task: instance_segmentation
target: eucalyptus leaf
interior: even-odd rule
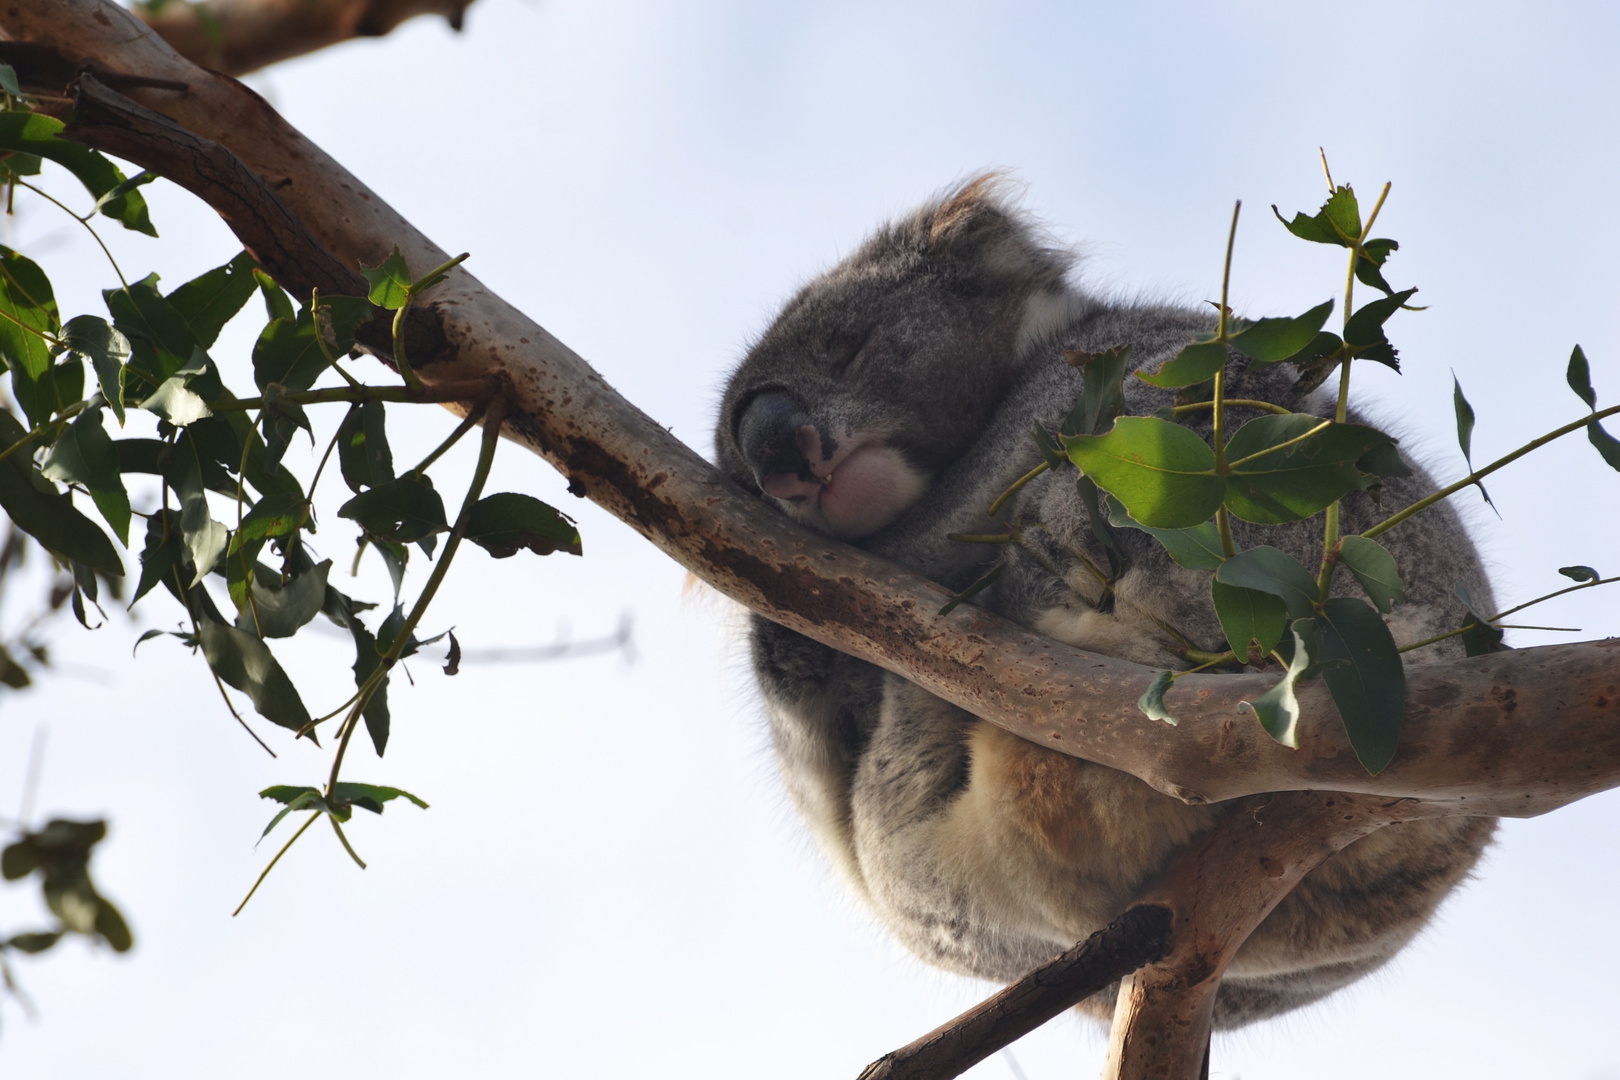
[[[1274,593],[1226,584],[1217,577],[1210,580],[1211,598],[1223,632],[1234,654],[1241,660],[1256,662],[1274,649],[1286,626],[1288,614],[1284,600]]]
[[[1266,732],[1277,742],[1292,749],[1297,748],[1297,725],[1301,712],[1295,693],[1295,685],[1311,663],[1311,653],[1305,638],[1296,631],[1293,635],[1293,650],[1288,669],[1277,684],[1252,701],[1239,701],[1239,711],[1252,710]]]
[[[1173,726],[1177,726],[1178,722],[1168,711],[1164,701],[1164,696],[1173,683],[1173,673],[1165,671],[1158,673],[1138,700],[1137,707],[1150,719],[1163,721]]]
[[[341,423],[336,438],[340,468],[344,479],[352,491],[357,492],[392,481],[395,477],[392,456],[386,433],[386,415],[383,401],[370,401],[353,405]]]
[[[464,538],[484,548],[495,558],[507,558],[526,548],[540,556],[562,551],[575,555],[582,555],[580,536],[571,519],[534,497],[519,493],[503,492],[481,498],[469,513]]]
[[[1470,473],[1474,471],[1471,461],[1471,438],[1475,423],[1475,412],[1461,390],[1460,383],[1454,373],[1454,404],[1458,441]],[[1475,484],[1487,504],[1494,505],[1482,482],[1476,480]]]
[[[124,572],[120,558],[111,541],[91,520],[74,507],[70,496],[58,493],[53,485],[41,475],[26,452],[16,452],[0,463],[0,505],[16,527],[31,536],[47,549],[60,557],[79,561],[110,577],[121,577]],[[10,412],[0,408],[0,449],[11,446],[28,433]]]
[[[1573,349],[1566,372],[1566,380],[1571,388],[1591,409],[1596,410],[1596,396],[1590,378],[1590,369],[1588,361],[1580,345],[1576,344]]]
[[[57,334],[59,318],[56,303],[49,279],[31,260],[0,244],[0,357],[13,373],[13,393],[31,424],[37,426],[47,421],[59,406],[52,376],[52,359],[48,337]],[[17,114],[0,113],[0,120]]]
[[[1597,570],[1589,566],[1581,565],[1559,567],[1558,573],[1581,583],[1598,580],[1600,576]]]
[[[252,357],[255,381],[262,393],[274,383],[291,393],[309,390],[331,363],[317,340],[313,318],[307,307],[300,310],[294,320],[276,319],[265,327],[253,349]]]
[[[126,181],[123,173],[104,156],[86,146],[60,137],[64,123],[41,113],[16,111],[0,113],[0,148],[35,155],[63,166],[76,177],[91,195],[99,201]],[[151,223],[146,203],[137,190],[128,189],[98,204],[99,211],[128,228],[154,237],[158,234]]]
[[[1304,619],[1313,617],[1318,593],[1315,576],[1293,557],[1272,546],[1257,546],[1236,555],[1222,563],[1214,577],[1223,584],[1270,593],[1281,598],[1284,602],[1289,618]]]
[[[256,574],[251,586],[251,606],[245,606],[238,614],[235,625],[238,629],[265,638],[290,638],[322,611],[332,560],[324,561],[293,577],[284,584],[279,581],[279,576],[272,582],[261,581]]]
[[[124,385],[125,381],[125,368],[132,354],[131,342],[110,323],[98,317],[81,314],[70,319],[62,327],[62,341],[68,350],[89,360],[96,373],[101,392],[121,426],[125,421]]]
[[[1603,459],[1612,468],[1620,472],[1620,442],[1607,432],[1595,418],[1587,423],[1588,439]]]
[[[99,511],[123,544],[127,547],[131,514],[129,497],[120,475],[118,458],[112,442],[103,425],[100,408],[82,411],[60,435],[43,462],[41,472],[48,479],[64,483],[78,483],[88,489]]]
[[[180,526],[183,539],[195,569],[195,576],[189,584],[194,586],[203,580],[225,554],[229,537],[225,526],[212,518],[207,502],[204,484],[202,462],[195,443],[188,434],[183,434],[176,444],[167,477],[181,503]]]
[[[1359,761],[1370,774],[1378,775],[1395,755],[1404,716],[1405,674],[1398,649],[1385,622],[1365,601],[1350,597],[1334,597],[1323,603],[1316,627],[1318,658],[1325,662],[1343,660],[1347,663],[1327,669],[1322,673]]]
[[[1231,337],[1230,344],[1232,348],[1256,361],[1272,363],[1288,360],[1299,354],[1313,343],[1334,306],[1334,302],[1330,300],[1295,318],[1264,318],[1252,323]]]
[[[349,802],[379,815],[383,812],[384,804],[397,798],[403,798],[422,809],[428,809],[430,805],[416,796],[399,788],[352,782],[340,782],[334,785],[333,794],[335,799]]]
[[[130,608],[161,581],[172,578],[172,572],[181,559],[182,545],[178,516],[167,510],[153,514],[148,520],[144,547],[140,555],[141,571],[136,589],[130,603]]]
[[[1214,472],[1214,452],[1198,435],[1181,425],[1151,417],[1120,417],[1108,434],[1093,436],[1082,435],[1063,439],[1070,459],[1100,486],[1118,498],[1132,518],[1153,528],[1189,528],[1207,521],[1221,504],[1227,486]]]
[[[1227,458],[1231,468],[1225,500],[1226,507],[1240,519],[1263,524],[1280,524],[1312,516],[1347,493],[1367,487],[1375,480],[1356,467],[1356,462],[1374,448],[1393,442],[1387,435],[1362,425],[1326,422],[1320,417],[1298,414],[1260,416],[1246,423],[1234,434],[1227,447]]]
[[[226,264],[206,272],[178,287],[166,297],[170,305],[187,326],[198,345],[207,348],[214,344],[223,326],[241,310],[259,286],[253,274],[257,264],[249,252],[243,251]]]
[[[284,807],[272,818],[261,834],[260,841],[266,836],[290,813],[306,809],[325,812],[327,808],[325,801],[317,789],[310,787],[291,787],[284,784],[263,790],[261,796],[285,803]]]
[[[1344,327],[1344,340],[1355,349],[1388,342],[1382,325],[1419,290],[1412,288],[1370,302],[1354,312]]]
[[[1178,388],[1195,385],[1211,378],[1224,368],[1229,354],[1226,345],[1218,343],[1195,343],[1186,346],[1174,357],[1164,363],[1158,371],[1150,375],[1138,370],[1135,375],[1144,382],[1159,388]]]
[[[1199,525],[1180,529],[1156,529],[1145,526],[1131,518],[1117,499],[1110,495],[1105,497],[1109,523],[1114,526],[1133,528],[1147,533],[1157,539],[1174,561],[1188,569],[1216,569],[1225,559],[1218,529],[1213,522],[1205,522]]]
[[[339,509],[339,516],[357,522],[370,534],[383,540],[398,543],[423,542],[425,550],[432,554],[427,544],[433,536],[449,529],[442,499],[425,477],[407,474],[392,481],[377,486],[352,498]]]
[[[199,642],[210,667],[220,679],[249,697],[258,713],[277,725],[296,731],[308,724],[311,718],[294,685],[263,641],[253,635],[208,618],[198,618]]]
[[[1340,541],[1339,559],[1354,575],[1379,612],[1389,615],[1393,604],[1401,602],[1406,595],[1396,562],[1389,552],[1376,542],[1357,535],[1348,535]]]
[[[368,297],[372,304],[390,310],[398,310],[409,301],[412,279],[405,260],[396,245],[388,258],[376,267],[361,267],[361,272],[371,286]]]

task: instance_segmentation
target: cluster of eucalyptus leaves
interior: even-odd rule
[[[1499,613],[1479,612],[1461,582],[1455,586],[1465,617],[1455,630],[1418,642],[1396,643],[1384,618],[1405,596],[1400,569],[1377,536],[1469,486],[1510,462],[1553,439],[1583,428],[1607,464],[1620,471],[1620,443],[1598,423],[1620,407],[1598,411],[1585,355],[1575,346],[1566,377],[1590,414],[1549,433],[1356,534],[1340,535],[1339,500],[1349,492],[1374,488],[1388,477],[1411,475],[1388,435],[1345,420],[1353,361],[1370,361],[1401,370],[1384,325],[1418,290],[1394,290],[1384,278],[1384,266],[1399,244],[1370,234],[1390,187],[1386,185],[1365,222],[1351,186],[1334,186],[1316,214],[1277,218],[1295,237],[1349,251],[1341,332],[1323,330],[1335,304],[1330,300],[1294,318],[1236,319],[1226,304],[1237,209],[1232,218],[1217,329],[1197,337],[1155,373],[1135,372],[1147,384],[1177,391],[1176,404],[1149,416],[1122,416],[1129,347],[1065,356],[1082,374],[1082,394],[1056,433],[1037,423],[1032,434],[1045,459],[990,507],[992,515],[1018,488],[1048,469],[1078,468],[1077,485],[1111,565],[1093,570],[1107,591],[1125,568],[1125,556],[1110,530],[1129,527],[1150,533],[1182,567],[1209,572],[1210,597],[1230,650],[1215,655],[1186,649],[1189,670],[1159,672],[1137,704],[1147,716],[1175,724],[1164,697],[1177,678],[1200,670],[1276,665],[1284,672],[1277,685],[1239,709],[1253,711],[1270,736],[1295,748],[1299,679],[1323,678],[1360,763],[1375,775],[1395,754],[1404,712],[1405,678],[1401,654],[1459,636],[1470,656],[1503,649],[1503,618],[1552,596],[1613,581],[1585,565],[1559,569],[1577,584]],[[1297,367],[1301,394],[1339,373],[1336,414],[1329,420],[1266,402],[1227,398],[1224,371],[1233,352],[1258,365],[1288,363]],[[1237,550],[1230,519],[1264,525],[1281,525],[1323,517],[1322,559],[1312,568],[1269,544]],[[1474,413],[1456,383],[1454,397],[1459,441],[1469,468]],[[1340,568],[1352,574],[1366,597],[1330,595]],[[1201,411],[1213,411],[1212,436],[1208,441],[1180,420]],[[1006,564],[1001,562],[946,606],[947,610],[992,584]],[[1259,409],[1265,414],[1228,431],[1227,408]],[[1357,282],[1383,294],[1358,308],[1353,303]],[[1017,543],[1017,528],[1009,534],[963,540]]]
[[[231,714],[248,727],[227,686],[242,695],[260,716],[298,738],[316,740],[325,728],[336,745],[325,786],[276,785],[260,794],[283,805],[264,833],[294,811],[312,812],[293,839],[323,817],[361,867],[341,828],[356,806],[379,814],[396,797],[427,805],[398,788],[342,780],[344,753],[361,724],[380,757],[389,743],[389,675],[399,661],[448,636],[447,674],[455,674],[461,650],[451,634],[421,640],[416,633],[462,539],[499,556],[581,551],[579,534],[568,517],[526,494],[484,494],[505,404],[492,384],[428,389],[406,362],[401,334],[406,309],[465,256],[416,277],[397,250],[379,266],[364,269],[368,296],[312,296],[299,306],[246,252],[168,291],[155,274],[131,281],[107,255],[118,284],[102,291],[107,311],[62,318],[48,274],[23,254],[0,246],[0,372],[9,375],[11,406],[0,408],[0,501],[12,528],[0,567],[10,569],[26,536],[54,560],[60,583],[50,600],[93,628],[103,596],[134,606],[153,594],[171,599],[180,630],[148,630],[140,640],[168,634],[199,655]],[[61,137],[62,122],[30,111],[10,70],[0,64],[0,180],[13,196],[53,203],[94,236],[101,220],[156,237],[140,187],[156,178],[151,172],[128,177],[101,154]],[[2,872],[9,881],[38,874],[58,929],[0,938],[0,966],[6,949],[41,952],[67,931],[95,935],[120,951],[131,943],[124,920],[91,886],[86,863],[104,825],[54,820],[37,831],[23,831],[4,853]],[[313,715],[270,643],[295,636],[321,616],[352,638],[354,693],[334,708]],[[313,499],[323,475],[350,488],[338,514],[359,530],[354,563],[369,549],[381,556],[394,593],[382,604],[355,599],[333,585],[333,560],[316,549]],[[388,435],[386,404],[453,401],[471,406],[463,423],[412,468],[397,470]],[[239,373],[252,376],[254,393],[237,397],[210,349],[256,295],[267,319]],[[453,520],[428,470],[482,419],[486,420],[475,474]],[[405,384],[368,385],[344,370],[359,331],[370,323],[388,339]],[[47,655],[32,637],[0,655],[0,684],[20,690]],[[58,168],[79,182],[90,203],[81,214],[38,184]],[[347,410],[324,449],[316,445],[308,408],[340,404]],[[403,599],[412,546],[433,563],[413,602]],[[157,493],[146,507],[131,501],[129,480],[136,473]],[[302,480],[287,463],[294,455],[313,465]],[[309,436],[310,451],[288,455],[300,430]],[[126,423],[151,435],[125,435]]]

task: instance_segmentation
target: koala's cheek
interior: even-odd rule
[[[919,499],[926,487],[926,478],[914,468],[894,449],[879,445],[871,445],[857,450],[840,464],[821,493],[820,508],[831,534],[846,539],[855,539],[872,534],[895,520]]]

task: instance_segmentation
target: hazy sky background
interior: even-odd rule
[[[1585,346],[1602,403],[1620,401],[1615,133],[1617,10],[1612,4],[743,4],[479,0],[458,37],[436,21],[283,65],[251,80],[283,113],[485,281],[588,359],[624,394],[704,452],[724,374],[791,291],[885,219],[986,165],[1014,169],[1036,214],[1086,255],[1082,280],[1111,293],[1199,302],[1215,296],[1231,200],[1242,197],[1233,304],[1251,314],[1292,314],[1341,292],[1341,254],[1289,238],[1267,208],[1314,211],[1324,193],[1317,146],[1368,205],[1385,179],[1395,184],[1377,231],[1403,243],[1386,274],[1431,307],[1391,321],[1407,373],[1358,367],[1354,391],[1446,480],[1462,474],[1449,405],[1453,371],[1478,410],[1474,460],[1484,462],[1583,411],[1562,377],[1572,344]],[[847,1077],[988,993],[990,987],[938,974],[898,951],[834,886],[784,803],[726,602],[682,593],[683,572],[623,525],[573,498],[545,463],[509,445],[496,465],[496,488],[533,492],[578,515],[587,557],[494,561],[468,549],[428,619],[432,631],[453,624],[467,649],[599,636],[634,612],[637,656],[533,666],[468,666],[452,681],[425,658],[393,690],[394,736],[384,762],[357,746],[350,778],[401,785],[433,804],[426,812],[398,803],[348,830],[371,869],[354,868],[325,828],[310,831],[237,920],[228,916],[276,846],[252,844],[275,808],[254,794],[271,783],[319,783],[330,758],[256,720],[280,760],[269,760],[222,709],[203,666],[169,638],[129,651],[138,630],[177,622],[161,594],[91,636],[66,623],[53,631],[62,673],[2,703],[0,807],[14,811],[35,730],[49,733],[35,815],[109,816],[112,829],[93,870],[134,926],[138,949],[121,959],[74,942],[15,967],[40,1016],[0,1001],[0,1075],[22,1077],[346,1076]],[[1620,1077],[1617,798],[1605,796],[1505,828],[1478,876],[1394,964],[1325,1004],[1215,1041],[1215,1077]],[[1559,587],[1559,565],[1619,568],[1620,480],[1575,436],[1490,483],[1501,520],[1463,495],[1506,605]],[[156,269],[171,288],[238,250],[216,217],[170,185],[147,188],[164,243],[103,229],[131,277]],[[114,281],[86,237],[48,207],[23,199],[9,239],[52,273],[64,315],[103,310],[96,290]],[[1102,1032],[1065,1017],[1014,1048],[1029,1080],[1097,1074]],[[337,630],[281,650],[321,712],[348,694],[351,645]],[[1534,620],[1603,636],[1620,626],[1612,589],[1536,608]],[[425,453],[454,420],[394,410],[396,461]],[[256,300],[213,352],[239,388],[259,312]],[[35,924],[37,888],[0,887],[0,932]],[[353,550],[330,484],[320,540],[341,566]],[[384,598],[374,564],[349,591]],[[999,1056],[970,1075],[1013,1079]],[[1521,646],[1564,638],[1516,632]]]

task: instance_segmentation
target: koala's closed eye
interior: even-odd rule
[[[869,326],[863,330],[836,340],[829,354],[830,363],[829,372],[835,378],[843,376],[860,357],[871,340],[875,327]]]

